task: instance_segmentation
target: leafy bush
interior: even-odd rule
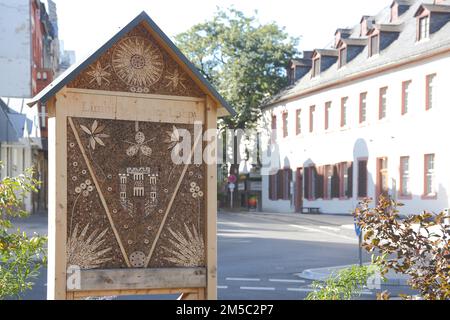
[[[25,196],[31,192],[35,192],[39,182],[33,179],[33,170],[29,169],[23,174],[13,178],[7,177],[0,181],[0,300],[9,297],[20,297],[26,290],[31,289],[33,284],[32,279],[38,276],[40,268],[45,261],[45,246],[46,238],[39,236],[29,237],[18,229],[15,232],[11,231],[13,227],[11,220],[12,217],[25,217],[29,214],[23,210],[23,201]]]
[[[397,208],[402,205],[391,199],[381,198],[376,208],[370,208],[370,199],[364,200],[354,214],[364,233],[363,245],[366,250],[377,254],[377,263],[380,267],[380,271],[383,276],[390,270],[410,276],[409,285],[420,293],[421,298],[429,300],[450,299],[450,248],[449,244],[450,226],[446,221],[448,217],[444,213],[436,214],[425,212],[421,214],[410,216],[401,221]],[[412,298],[407,295],[402,298]]]
[[[312,286],[315,291],[311,292],[306,298],[306,300],[350,300],[361,295],[361,290],[376,270],[370,266],[352,266],[352,267],[339,271],[337,274],[330,277],[324,282],[317,281],[313,282]]]

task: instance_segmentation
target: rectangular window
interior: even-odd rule
[[[410,173],[409,166],[409,157],[405,156],[400,158],[400,196],[403,197],[407,197],[411,195],[410,190],[410,178],[409,171]]]
[[[346,65],[347,63],[347,47],[345,47],[341,49],[339,53],[339,67],[342,67]]]
[[[310,117],[309,121],[310,127],[310,132],[313,132],[314,130],[314,120],[315,106],[310,106]]]
[[[379,42],[380,38],[379,34],[378,34],[370,37],[369,53],[369,57],[371,57],[379,53]]]
[[[352,176],[353,167],[351,163],[343,162],[344,163],[340,163],[339,168],[340,181],[339,196],[341,198],[351,198],[352,196]]]
[[[275,173],[273,173],[269,175],[269,199],[273,201],[277,200],[277,174]]]
[[[276,200],[279,200],[284,198],[284,170],[278,170],[277,174],[276,187]]]
[[[317,58],[313,60],[313,73],[312,77],[317,77],[320,73],[320,58]]]
[[[358,163],[358,198],[366,198],[367,196],[368,176],[367,163],[369,162],[366,160],[359,160]]]
[[[332,177],[331,194],[331,198],[339,198],[340,188],[340,183],[339,164],[338,166],[337,164],[332,166],[333,173]]]
[[[436,195],[435,184],[435,155],[433,154],[429,154],[425,155],[425,182],[424,195],[429,197],[433,197]]]
[[[325,105],[325,130],[328,130],[329,128],[329,116],[331,108],[331,103],[332,105],[331,100],[330,102],[326,102]]]
[[[434,99],[435,89],[435,82],[436,74],[431,74],[426,77],[426,110],[432,109],[435,101]]]
[[[327,199],[331,199],[332,197],[332,193],[333,173],[333,166],[329,165],[327,166],[325,166],[325,173],[324,177],[325,179],[324,184],[325,182],[324,191],[324,198]]]
[[[297,110],[296,111],[296,134],[299,135],[301,134],[301,110],[299,109]]]
[[[429,15],[419,19],[419,30],[418,39],[419,41],[425,39],[429,38],[430,32],[430,17]]]
[[[41,106],[40,123],[41,127],[44,128],[46,127],[46,117],[47,115],[46,110],[46,106],[44,105]]]
[[[283,137],[287,137],[288,135],[288,114],[289,113],[285,112],[282,114],[283,128]]]
[[[292,174],[292,170],[290,169],[285,169],[281,172],[283,172],[283,200],[290,200],[291,198],[291,188]]]
[[[341,127],[343,127],[347,125],[347,107],[348,97],[345,97],[341,99]]]
[[[367,114],[367,92],[365,92],[360,94],[360,99],[359,118],[359,122],[362,123],[366,122]]]
[[[389,193],[389,189],[388,170],[388,158],[378,158],[378,172],[377,181],[378,191],[377,195],[379,196],[381,195],[385,197],[388,197]]]
[[[272,130],[276,130],[277,128],[277,118],[274,114],[272,117],[272,119],[271,126]]]
[[[401,111],[402,115],[408,113],[409,106],[410,92],[411,81],[406,81],[402,83],[402,109]]]
[[[387,87],[384,87],[380,89],[379,96],[379,119],[383,119],[386,117],[387,111]]]
[[[316,179],[317,181],[316,175],[316,171],[315,167],[310,167],[310,199],[308,200],[315,200],[316,198],[316,193],[315,195],[316,187]]]

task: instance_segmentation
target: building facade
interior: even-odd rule
[[[354,28],[336,30],[334,47],[307,52],[289,66],[291,85],[269,101],[263,108],[262,128],[265,133],[265,155],[270,154],[270,161],[265,161],[266,173],[263,179],[263,210],[278,212],[300,212],[307,208],[318,208],[322,213],[349,214],[363,198],[379,199],[381,195],[389,196],[404,204],[400,209],[402,214],[414,214],[424,210],[438,212],[450,207],[450,152],[448,148],[447,122],[450,118],[448,85],[450,81],[450,1],[398,1],[375,16],[364,16]]]
[[[47,201],[47,123],[47,108],[45,104],[40,104],[31,110],[25,105],[26,101],[31,98],[52,82],[61,69],[60,52],[56,6],[52,0],[0,0],[0,6],[3,14],[0,20],[0,42],[9,44],[0,47],[0,88],[1,122],[5,124],[0,130],[0,156],[3,166],[0,177],[15,176],[22,173],[24,169],[33,166],[37,172],[37,176],[42,183],[34,201],[27,200],[26,206],[29,211],[45,210]],[[39,133],[35,132],[38,127]]]

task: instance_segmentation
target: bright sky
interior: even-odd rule
[[[252,14],[257,9],[260,22],[276,21],[280,26],[284,26],[290,35],[301,37],[300,49],[305,50],[323,47],[329,43],[338,27],[348,27],[358,23],[362,15],[368,15],[375,14],[384,7],[390,4],[392,0],[322,0],[318,1],[292,0],[164,0],[158,1],[148,0],[56,0],[59,23],[59,37],[63,40],[66,49],[76,51],[78,61],[95,49],[143,10],[151,17],[168,36],[172,38],[177,34],[186,30],[193,25],[204,21],[212,17],[217,7],[226,8],[231,6],[248,14]]]

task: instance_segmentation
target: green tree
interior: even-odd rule
[[[237,112],[236,116],[223,118],[219,123],[219,128],[240,129],[254,129],[261,114],[260,107],[265,99],[274,95],[287,85],[286,67],[290,59],[297,55],[298,39],[289,36],[285,29],[274,23],[261,24],[255,16],[247,16],[236,9],[218,10],[212,19],[194,26],[188,30],[176,36],[176,43],[181,50],[194,64],[204,76],[208,80],[214,85],[225,99]],[[230,173],[237,174],[238,167],[237,160],[237,137],[234,136],[234,164],[230,169]]]
[[[29,169],[23,174],[13,178],[7,177],[0,181],[0,300],[9,297],[19,297],[27,290],[32,288],[33,283],[31,280],[39,274],[39,269],[45,261],[45,248],[46,237],[37,236],[29,237],[18,229],[12,232],[13,225],[10,219],[14,217],[24,218],[29,214],[23,210],[23,201],[25,196],[31,192],[35,192],[39,182],[33,179],[33,170]]]
[[[232,9],[225,10],[219,9],[211,20],[195,25],[187,31],[176,36],[176,43],[183,52],[196,66],[199,70],[218,90],[223,97],[238,111],[236,116],[223,119],[223,123],[230,128],[239,128],[244,129],[254,126],[260,115],[260,107],[264,99],[275,94],[287,85],[286,68],[288,63],[297,53],[298,39],[290,37],[285,30],[275,23],[261,24],[256,17],[248,17],[238,10]]]

